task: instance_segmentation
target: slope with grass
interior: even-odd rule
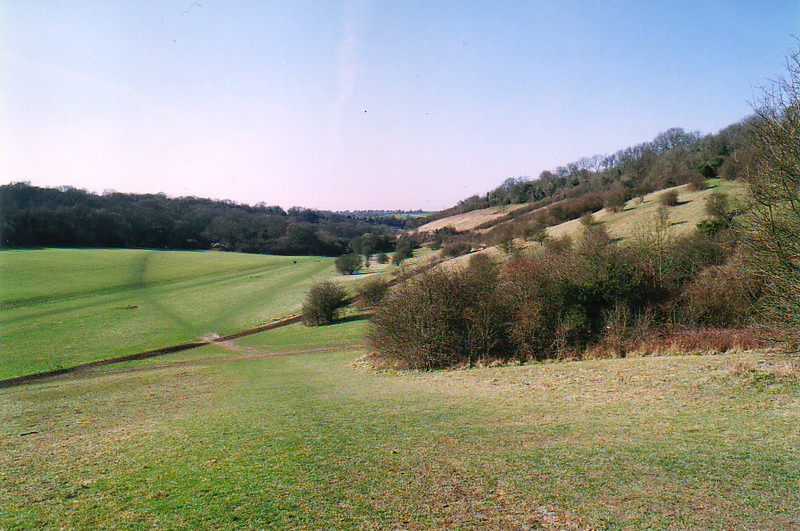
[[[45,249],[20,251],[4,251],[0,254],[2,293],[2,352],[0,356],[0,378],[19,376],[166,346],[215,334],[222,335],[261,324],[271,319],[299,311],[304,293],[314,280],[333,274],[333,260],[316,257],[286,257],[206,252],[178,252],[135,250],[90,250]]]
[[[257,353],[358,343],[366,322],[354,319],[314,330],[295,326],[244,338],[236,343],[252,355],[224,363],[202,362],[157,368],[151,359],[128,365],[137,372],[89,374],[76,378],[0,391],[0,513],[7,528],[426,529],[788,529],[800,527],[800,448],[800,386],[796,361],[774,354],[749,353],[711,356],[600,360],[426,373],[377,372],[358,366],[352,349],[259,359]],[[207,346],[184,356],[198,356]]]
[[[470,211],[462,214],[458,214],[430,222],[423,225],[416,229],[417,232],[434,232],[439,229],[446,227],[451,227],[460,232],[473,230],[482,225],[502,218],[510,214],[519,209],[525,208],[528,205],[522,204],[511,205],[494,207]]]
[[[705,190],[691,191],[684,185],[662,190],[645,195],[641,201],[631,200],[626,203],[623,210],[617,213],[604,209],[593,214],[594,221],[604,224],[612,237],[623,239],[634,237],[653,226],[657,210],[661,205],[659,196],[670,191],[678,192],[678,204],[668,208],[669,216],[669,235],[674,236],[685,235],[695,230],[698,223],[709,216],[705,210],[706,200],[715,192],[727,195],[731,201],[743,201],[746,189],[742,183],[713,179],[708,181],[708,186]],[[546,229],[550,237],[559,237],[566,234],[575,234],[583,229],[579,218]]]

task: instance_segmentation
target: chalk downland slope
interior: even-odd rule
[[[706,200],[716,192],[727,195],[731,205],[744,200],[746,188],[743,184],[737,182],[713,180],[707,189],[698,191],[687,190],[687,184],[646,194],[641,201],[634,199],[627,202],[621,212],[615,213],[605,208],[592,214],[594,221],[605,225],[610,235],[615,238],[625,239],[636,236],[653,225],[657,210],[661,205],[660,196],[669,191],[678,192],[678,205],[668,208],[669,216],[669,236],[678,236],[687,234],[695,230],[698,223],[710,216],[705,212]],[[576,235],[584,229],[579,218],[548,228],[548,235],[555,238],[565,235]]]
[[[475,230],[480,226],[490,222],[498,220],[512,213],[517,210],[528,207],[527,203],[487,208],[468,212],[447,217],[424,224],[417,229],[418,232],[425,232],[432,233],[439,229],[449,226],[460,232],[466,231]]]

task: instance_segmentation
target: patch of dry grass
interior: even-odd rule
[[[472,230],[485,223],[499,219],[519,209],[526,208],[527,204],[511,205],[494,207],[472,211],[440,219],[420,226],[417,230],[419,232],[433,232],[439,229],[449,226],[458,231],[465,231]]]
[[[687,184],[665,190],[661,190],[645,195],[641,201],[634,199],[627,202],[622,212],[615,213],[605,208],[592,214],[595,222],[604,224],[612,237],[624,239],[635,237],[652,225],[657,211],[660,205],[659,196],[666,191],[674,190],[678,192],[678,205],[669,208],[670,236],[684,235],[694,230],[699,222],[707,217],[705,210],[705,200],[715,192],[728,194],[733,199],[741,197],[745,191],[744,185],[729,181],[712,181],[712,186],[704,190],[690,191]],[[548,234],[555,239],[566,234],[577,235],[584,229],[578,218],[546,229]]]

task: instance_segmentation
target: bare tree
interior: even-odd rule
[[[800,341],[800,49],[787,57],[787,74],[775,80],[763,90],[763,95],[756,108],[758,118],[753,124],[756,142],[755,160],[748,178],[753,205],[743,224],[742,236],[747,253],[749,266],[767,282],[767,309],[771,314],[771,321],[780,324],[784,338],[796,343]]]

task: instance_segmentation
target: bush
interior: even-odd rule
[[[683,292],[682,299],[685,303],[682,308],[685,316],[691,324],[719,327],[742,326],[749,324],[755,316],[756,305],[761,293],[761,288],[757,278],[743,267],[741,259],[735,257],[722,265],[709,267],[701,271],[695,280]]]
[[[625,190],[618,189],[607,193],[603,202],[603,207],[615,213],[622,212],[629,196]]]
[[[358,295],[360,299],[360,305],[363,307],[372,307],[380,303],[385,296],[388,290],[388,285],[380,280],[377,279],[367,282],[358,289]]]
[[[669,207],[677,206],[679,202],[678,198],[679,196],[677,191],[673,190],[669,190],[660,194],[659,198],[659,202],[663,205]]]
[[[498,244],[499,249],[506,254],[511,254],[515,252],[519,249],[513,237],[509,236],[500,240]]]
[[[704,176],[698,173],[692,175],[687,186],[687,190],[694,192],[705,190],[707,188],[706,179]]]
[[[387,264],[389,260],[388,255],[384,252],[380,252],[376,257],[376,262],[379,264]]]
[[[469,243],[462,241],[454,241],[456,242],[449,243],[444,246],[441,251],[442,256],[447,257],[457,257],[468,253],[472,251],[472,247]]]
[[[358,273],[361,269],[363,265],[361,255],[353,253],[345,254],[337,258],[335,262],[335,267],[340,274],[352,275]]]
[[[506,313],[497,288],[497,270],[484,256],[472,261],[466,271],[443,271],[439,269],[429,269],[395,287],[375,313],[368,336],[368,343],[393,364],[404,368],[421,369],[441,368],[466,363],[473,365],[479,360],[495,357],[508,357],[512,355],[507,343],[505,332]]]
[[[308,293],[306,300],[303,305],[303,322],[308,326],[316,326],[330,324],[338,318],[340,309],[346,305],[348,296],[346,290],[337,284],[330,281],[324,281],[313,286]]]

